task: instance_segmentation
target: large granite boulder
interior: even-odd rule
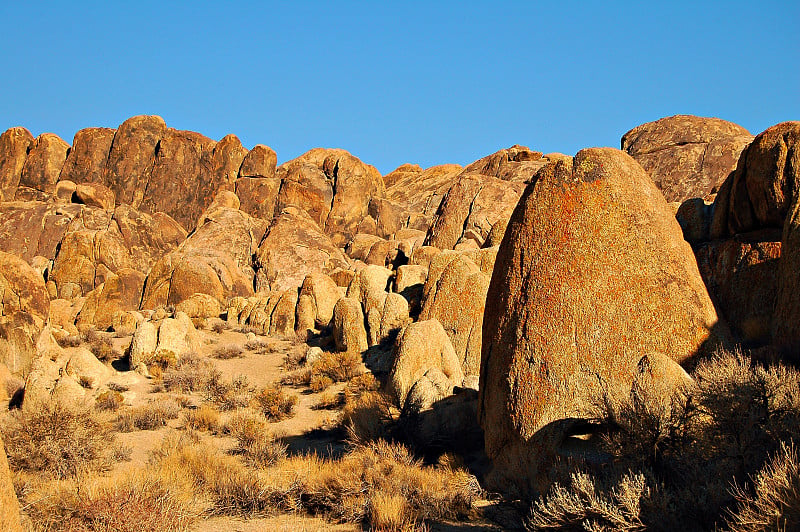
[[[254,271],[251,259],[265,231],[265,222],[250,217],[241,211],[222,207],[208,214],[200,226],[177,248],[157,261],[148,275],[142,300],[142,308],[155,308],[161,305],[176,304],[198,292],[213,296],[223,304],[232,296],[253,296]]]
[[[486,450],[494,465],[493,480],[526,491],[547,488],[547,472],[564,439],[577,421],[588,415],[590,406],[604,391],[629,390],[642,354],[660,353],[679,363],[689,363],[718,345],[726,336],[699,273],[692,250],[686,241],[670,207],[643,168],[626,153],[606,147],[581,150],[572,161],[565,159],[544,168],[526,190],[512,216],[499,251],[489,289],[484,320],[480,383],[479,416],[485,431]]]
[[[260,243],[256,253],[257,273],[255,282],[257,291],[281,291],[299,288],[309,274],[319,272],[327,274],[338,268],[347,268],[348,262],[341,250],[335,246],[329,238],[303,209],[296,207],[287,207],[274,219]]]
[[[43,133],[34,140],[24,164],[20,178],[19,185],[31,188],[46,194],[52,194],[67,156],[69,145],[57,135],[50,133]]]
[[[75,133],[71,149],[61,170],[60,180],[68,180],[77,184],[86,183],[103,183],[103,177],[116,130],[109,128],[84,128]]]
[[[34,140],[33,135],[26,129],[22,127],[13,127],[0,134],[0,201],[10,201],[14,199],[28,152]]]
[[[42,277],[20,257],[0,251],[0,363],[5,364],[12,373],[26,375],[36,354],[35,346],[49,316],[50,300]]]
[[[83,206],[75,204],[63,205],[37,201],[24,202],[20,201],[0,203],[0,249],[21,257],[30,263],[37,255],[51,260],[55,258],[59,245],[71,221],[82,212]]]
[[[707,118],[688,115],[676,115],[640,125],[624,134],[621,141],[621,148],[632,156],[650,175],[667,200],[681,202],[692,197],[705,197],[717,192],[730,173],[735,170],[741,151],[754,139],[747,130],[733,123],[715,118]]]
[[[464,173],[475,173],[495,177],[507,181],[516,181],[529,182],[536,172],[549,162],[541,152],[534,151],[524,146],[516,145],[509,148],[504,149],[482,158],[470,164],[464,169]]]

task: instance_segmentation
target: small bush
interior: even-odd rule
[[[334,384],[332,379],[326,375],[316,374],[312,374],[309,383],[308,383],[311,390],[316,393],[320,392],[326,389]]]
[[[57,336],[56,340],[59,346],[65,348],[77,347],[81,344],[82,340],[79,335],[64,335],[62,336]]]
[[[210,361],[201,358],[197,355],[192,353],[181,358],[173,368],[169,368],[162,374],[162,384],[167,391],[195,392],[206,389],[209,383],[215,379],[219,379],[219,372]]]
[[[90,350],[99,361],[107,362],[121,358],[122,354],[114,348],[111,338],[97,334],[91,336],[92,338],[89,343]]]
[[[107,386],[110,390],[121,393],[129,390],[128,386],[113,382],[108,382]]]
[[[245,343],[245,349],[251,351],[255,351],[264,350],[274,345],[262,339],[253,339],[255,340],[250,340]]]
[[[250,404],[254,391],[245,375],[241,375],[228,382],[223,381],[219,373],[215,373],[209,381],[204,391],[207,400],[217,405],[218,408],[223,411],[232,410],[245,407]]]
[[[98,396],[95,403],[95,409],[102,411],[116,411],[124,404],[124,398],[121,393],[111,390],[107,390]]]
[[[274,464],[286,457],[287,446],[275,438],[268,425],[261,416],[257,416],[240,413],[232,417],[226,425],[226,431],[237,440],[237,446],[234,450],[234,453],[241,455],[250,466],[257,467],[264,467]]]
[[[253,397],[253,402],[269,421],[279,421],[294,416],[294,409],[297,402],[297,397],[286,393],[279,387],[266,387],[259,390]]]
[[[376,391],[380,388],[380,384],[373,374],[370,372],[366,372],[351,378],[348,382],[345,391],[346,396],[353,397],[360,395],[365,392]]]
[[[184,425],[187,429],[211,432],[217,432],[221,426],[219,411],[208,405],[203,405],[196,409],[186,410],[184,413]]]
[[[404,496],[399,493],[388,493],[380,491],[373,495],[370,501],[370,511],[369,518],[370,524],[374,530],[397,531],[414,530],[416,524],[413,513],[409,507]]]
[[[211,330],[215,333],[220,334],[226,330],[230,329],[230,325],[226,322],[228,321],[216,320],[211,327]]]
[[[326,391],[320,395],[315,406],[315,409],[334,409],[339,407],[344,404],[344,398],[342,394],[337,393],[329,391]]]
[[[118,416],[116,425],[119,432],[131,432],[136,429],[141,430],[154,430],[167,425],[168,421],[178,417],[181,407],[173,398],[155,400],[143,405],[129,409]]]
[[[312,373],[311,368],[303,368],[284,375],[281,379],[281,384],[292,386],[309,385],[312,377]]]
[[[243,357],[243,352],[242,348],[238,345],[234,344],[229,344],[217,347],[213,352],[212,357],[222,360],[226,360],[234,358],[239,358]]]
[[[11,469],[40,473],[56,478],[74,477],[83,472],[108,470],[112,463],[112,453],[115,442],[115,436],[109,424],[89,409],[68,406],[57,401],[42,402],[34,408],[16,411],[8,415],[7,420],[0,429]]]
[[[324,353],[312,366],[312,374],[327,376],[335,382],[344,382],[349,380],[358,375],[362,372],[362,363],[361,356],[357,353]]]
[[[376,441],[387,437],[395,417],[392,410],[392,404],[389,398],[379,392],[366,392],[359,396],[346,399],[341,421],[342,425],[348,433],[348,438],[353,442],[360,444]]]
[[[308,346],[304,344],[299,345],[295,345],[288,351],[283,365],[286,370],[293,371],[301,368],[305,362]]]

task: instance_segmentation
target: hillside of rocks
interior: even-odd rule
[[[33,408],[53,400],[94,404],[122,378],[145,384],[159,379],[159,370],[203,349],[223,327],[243,332],[231,341],[274,338],[299,345],[306,363],[329,354],[356,356],[361,372],[377,377],[406,439],[444,449],[459,440],[479,455],[473,470],[484,488],[517,494],[544,493],[553,484],[553,465],[567,456],[593,467],[604,460],[574,437],[593,433],[591,406],[601,394],[630,394],[646,377],[669,394],[721,350],[741,349],[760,362],[800,363],[800,122],[782,122],[754,136],[742,127],[720,119],[678,115],[639,125],[623,135],[620,148],[587,148],[572,156],[511,146],[464,166],[448,164],[426,168],[407,163],[385,175],[344,149],[315,148],[278,166],[278,154],[265,144],[246,149],[234,134],[216,141],[196,132],[173,130],[158,116],[133,116],[117,128],[83,128],[70,143],[49,132],[35,137],[22,126],[6,130],[0,138],[0,379],[23,384],[5,397],[12,408]],[[118,355],[104,360],[84,348],[64,349],[72,338],[114,337]],[[0,491],[9,498],[4,464],[0,461]]]

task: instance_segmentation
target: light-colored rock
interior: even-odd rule
[[[334,308],[333,325],[333,335],[336,346],[339,351],[351,353],[361,353],[368,348],[367,337],[366,331],[364,325],[364,315],[359,301],[351,298],[341,298],[336,304]]]

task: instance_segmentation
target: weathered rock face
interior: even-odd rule
[[[47,194],[53,193],[70,146],[55,134],[45,133],[35,138],[24,164],[20,178],[19,184]]]
[[[116,131],[110,150],[103,177],[103,183],[113,191],[119,203],[129,205],[137,208],[141,203],[151,174],[155,159],[157,145],[166,132],[166,125],[163,119],[157,116],[135,116],[123,122]]]
[[[130,268],[121,268],[115,273],[107,272],[104,281],[86,295],[86,299],[77,320],[77,327],[81,330],[85,330],[93,326],[101,330],[106,330],[113,326],[115,315],[122,311],[138,309],[145,280],[145,274]]]
[[[35,354],[35,346],[49,315],[50,302],[42,277],[22,259],[14,255],[0,251],[0,325],[0,363],[4,364],[14,373],[25,375],[29,370]]]
[[[364,315],[362,311],[361,305],[357,300],[347,297],[339,299],[334,307],[333,320],[333,335],[337,349],[342,352],[355,353],[362,353],[368,348],[366,331],[364,324]]]
[[[103,183],[103,176],[116,130],[109,128],[85,128],[77,132],[74,137],[72,146],[61,171],[60,179],[72,181],[77,184],[86,183]]]
[[[800,186],[800,122],[786,122],[771,127],[759,134],[747,148],[733,177],[720,192],[715,202],[711,236],[715,238],[766,228],[782,228]]]
[[[125,268],[133,269],[144,275],[162,255],[173,250],[185,239],[186,231],[166,214],[151,216],[134,210],[128,206],[121,205],[112,212],[85,207],[80,209],[70,222],[59,243],[59,248],[49,280],[53,284],[58,296],[67,299],[84,295],[105,281],[107,272],[116,273]],[[138,308],[138,303],[129,309]]]
[[[342,296],[338,286],[333,279],[324,274],[317,272],[308,275],[303,282],[299,294],[300,296],[307,295],[312,298],[315,317],[315,323],[317,328],[326,327],[330,324],[333,317],[333,310],[336,303]]]
[[[782,251],[777,278],[778,286],[775,309],[772,322],[772,336],[774,343],[795,354],[792,361],[797,362],[800,345],[800,201],[800,194],[794,188],[795,199],[786,220],[782,240]],[[800,182],[800,167],[795,166],[795,183]],[[799,153],[800,148],[794,147]]]
[[[308,274],[318,272],[329,273],[338,268],[345,268],[349,265],[346,257],[331,241],[304,210],[296,207],[287,207],[273,221],[259,246],[256,254],[257,262],[256,291],[280,291],[299,288]]]
[[[446,251],[436,256],[431,262],[429,274],[423,289],[420,320],[436,319],[442,326],[449,337],[463,371],[466,375],[478,375],[480,371],[481,345],[485,302],[490,279],[489,274],[482,272],[478,265],[465,254],[451,251]]]
[[[219,208],[208,214],[203,224],[176,249],[160,258],[149,272],[142,300],[142,308],[155,308],[161,305],[176,304],[198,292],[210,295],[223,302],[234,296],[253,296],[253,277],[252,257],[265,230],[264,222],[250,217],[240,211],[228,208]]]
[[[553,455],[572,419],[583,417],[602,383],[611,389],[630,387],[641,353],[658,352],[681,364],[713,346],[724,333],[697,268],[695,259],[669,206],[644,170],[626,153],[605,147],[579,151],[573,162],[563,161],[545,167],[525,192],[508,225],[489,288],[484,321],[479,406],[481,424],[486,430],[486,451],[493,461],[497,478],[511,478],[522,490],[546,488],[546,457]]]
[[[281,180],[274,177],[265,178],[257,177],[245,177],[238,179],[235,183],[236,195],[240,198],[240,209],[253,217],[271,220],[275,214],[278,199],[278,195],[281,190]]]
[[[258,144],[251,150],[247,154],[242,161],[239,173],[239,178],[274,178],[276,173],[277,157],[276,152],[269,147],[262,144]]]
[[[781,254],[780,234],[774,230],[740,235],[724,240],[718,240],[700,245],[696,251],[698,266],[709,291],[737,339],[751,343],[764,343],[769,341],[771,324],[778,288],[778,273]]]
[[[295,314],[298,301],[297,291],[291,290],[281,292],[274,292],[262,293],[246,299],[240,298],[233,298],[228,302],[228,323],[239,325],[246,325],[252,328],[260,330],[265,335],[276,335],[290,336],[294,333],[295,325]]]
[[[452,249],[463,241],[474,240],[479,248],[482,245],[495,223],[509,218],[521,194],[524,184],[504,181],[494,178],[473,174],[462,175],[448,191],[440,206],[426,239],[425,244],[444,249]]]
[[[397,341],[393,365],[389,377],[390,387],[399,405],[405,410],[410,407],[417,411],[430,407],[435,401],[452,393],[453,387],[462,385],[464,374],[448,337],[441,325],[435,320],[426,320],[411,324],[402,331]],[[409,397],[416,387],[420,388],[414,395],[413,405],[408,405]]]
[[[22,127],[14,127],[7,130],[0,135],[0,201],[10,201],[14,199],[20,180],[26,157],[34,140],[32,134],[26,129]]]
[[[80,213],[83,207],[79,205],[56,205],[52,203],[36,202],[16,202],[0,203],[0,249],[21,257],[30,263],[35,256],[41,256],[51,260],[55,257],[58,244],[62,239],[72,219]]]
[[[623,135],[621,143],[622,149],[635,158],[649,174],[668,201],[682,201],[694,197],[704,197],[717,192],[726,178],[736,167],[741,151],[754,139],[747,130],[735,124],[715,118],[706,118],[688,115],[677,115],[640,125]]]
[[[445,194],[453,184],[455,179],[464,169],[459,165],[451,164],[436,166],[423,170],[411,165],[402,166],[384,178],[387,184],[386,199],[397,205],[404,206],[406,210],[404,225],[409,228],[427,231]]]
[[[538,170],[547,164],[548,160],[544,159],[541,152],[533,151],[524,146],[515,145],[509,148],[501,150],[476,161],[466,167],[464,173],[476,173],[494,177],[507,181],[515,181],[528,182]]]
[[[22,532],[19,514],[19,507],[13,485],[11,472],[10,472],[2,439],[0,439],[0,529],[9,532]]]

